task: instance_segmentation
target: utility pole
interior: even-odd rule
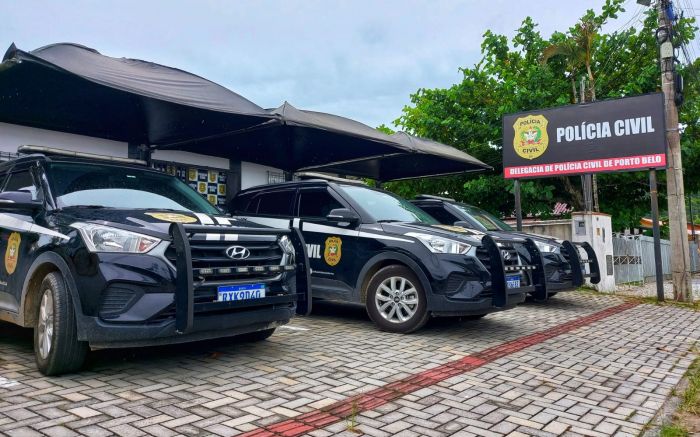
[[[587,173],[582,175],[581,174],[581,179],[583,195],[584,199],[584,208],[585,212],[593,212],[592,185],[592,181],[591,174]],[[586,86],[586,76],[582,76],[580,82],[580,98],[579,102],[582,104],[586,102],[586,94],[585,90]]]
[[[671,264],[674,298],[679,301],[692,301],[692,295],[689,268],[689,247],[687,235],[687,220],[685,202],[678,116],[677,108],[675,103],[674,66],[674,52],[671,40],[671,24],[667,15],[666,10],[671,0],[657,0],[658,22],[657,38],[660,45],[660,60],[662,89],[664,96],[664,100],[666,124],[666,137],[668,146],[667,159],[667,191],[670,235],[671,243]]]

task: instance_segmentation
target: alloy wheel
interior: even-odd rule
[[[392,323],[404,323],[411,319],[416,313],[419,301],[419,295],[417,290],[413,284],[406,278],[393,276],[386,279],[379,285],[375,294],[375,304],[379,313],[383,318]]]
[[[50,289],[46,289],[43,294],[40,305],[37,330],[38,328],[39,353],[42,359],[47,359],[51,350],[54,328],[54,305],[52,293]]]

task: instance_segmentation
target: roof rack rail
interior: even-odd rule
[[[300,172],[295,174],[299,179],[303,180],[322,179],[320,180],[332,181],[341,183],[345,183],[361,185],[367,185],[363,180],[349,179],[344,178],[330,175],[322,173],[312,172]]]
[[[432,195],[420,194],[415,197],[415,200],[439,200],[455,202],[455,199],[451,198],[436,196]]]
[[[143,160],[110,156],[81,152],[79,152],[63,149],[32,145],[22,145],[18,147],[18,153],[31,154],[37,154],[75,157],[124,163],[141,165],[146,166],[147,162]]]

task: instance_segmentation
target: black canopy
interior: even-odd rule
[[[239,130],[266,122],[276,122],[275,117],[257,105],[228,89],[188,72],[141,60],[103,56],[95,50],[75,44],[63,43],[46,46],[28,53],[10,45],[0,66],[0,121],[148,145],[163,144]]]
[[[391,180],[480,170],[490,167],[452,147],[403,134],[390,136],[354,120],[326,113],[300,110],[287,103],[273,110],[266,110],[228,89],[188,72],[141,60],[107,57],[92,49],[75,44],[63,43],[46,46],[30,52],[21,51],[11,44],[0,66],[0,121],[97,137],[148,145],[155,149],[174,149],[269,165],[288,171],[315,169],[383,180]]]
[[[453,147],[427,139],[410,135],[404,132],[398,132],[390,136],[403,150],[403,153],[371,158],[349,162],[317,166],[309,169],[352,176],[367,177],[382,181],[386,181],[445,175],[486,170],[492,167],[469,155]]]
[[[281,124],[270,124],[241,131],[228,135],[163,146],[158,149],[178,149],[218,156],[233,157],[290,171],[297,171],[308,167],[402,153],[406,150],[390,136],[359,122],[335,115],[318,112],[300,110],[286,102],[280,107],[268,110],[269,114],[279,118]]]

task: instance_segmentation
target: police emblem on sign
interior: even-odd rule
[[[532,160],[542,155],[547,149],[549,140],[547,132],[547,128],[548,120],[542,115],[530,115],[517,118],[513,126],[515,133],[513,142],[515,151],[520,157]]]
[[[325,262],[330,266],[335,266],[340,262],[342,254],[342,240],[338,237],[328,237],[325,243],[324,258]]]

